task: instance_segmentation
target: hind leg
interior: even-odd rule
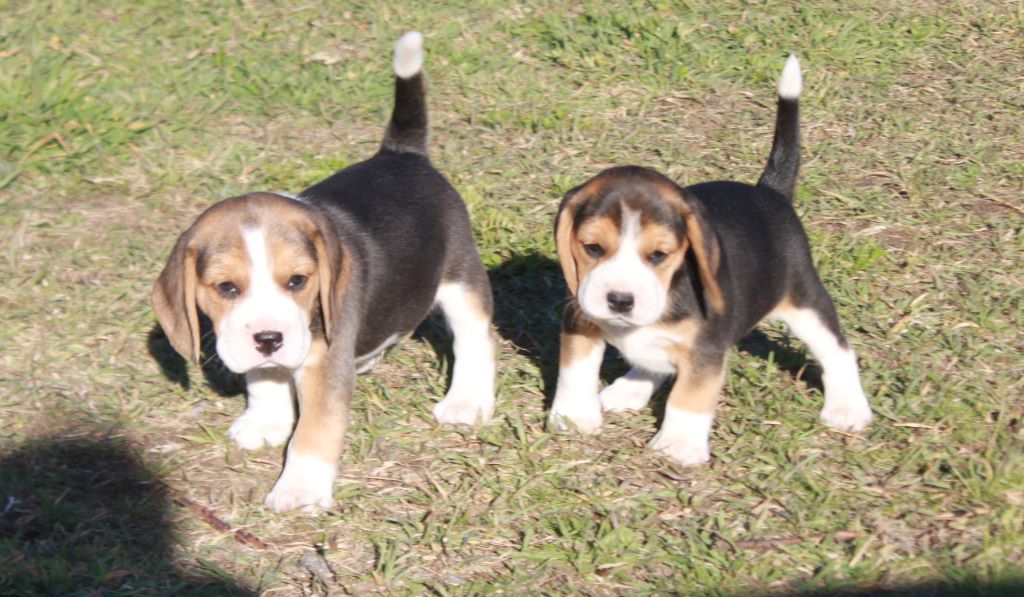
[[[812,354],[822,367],[825,402],[820,416],[823,423],[829,427],[844,431],[859,431],[865,429],[872,421],[872,413],[860,382],[856,355],[841,332],[832,301],[819,283],[795,305],[789,301],[776,309],[771,316],[784,322],[795,336],[806,344]]]
[[[477,283],[442,283],[437,292],[436,299],[454,335],[454,361],[451,386],[444,399],[434,406],[433,413],[437,421],[442,424],[460,424],[471,425],[490,422],[495,404],[494,384],[496,365],[496,344],[491,332],[492,302],[486,276],[481,266]]]

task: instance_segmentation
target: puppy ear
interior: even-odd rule
[[[187,360],[197,365],[200,357],[200,331],[196,295],[197,280],[195,252],[188,247],[189,239],[184,234],[178,241],[170,256],[167,264],[157,280],[152,293],[152,305],[160,325],[173,348]]]
[[[336,333],[335,328],[341,312],[341,307],[351,279],[352,264],[351,253],[347,246],[342,242],[337,237],[324,222],[320,222],[312,236],[318,266],[319,298],[323,321],[324,334],[329,343]]]
[[[572,253],[573,229],[575,215],[582,198],[579,193],[579,187],[567,192],[562,201],[556,218],[555,231],[556,248],[565,279],[571,294],[575,296],[579,287],[578,268],[574,257]]]
[[[705,304],[710,311],[720,314],[724,313],[725,307],[723,295],[717,280],[721,257],[721,248],[717,237],[702,207],[697,201],[683,193],[680,210],[684,220],[689,249],[693,251],[704,295]]]

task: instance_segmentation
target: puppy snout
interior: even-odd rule
[[[634,298],[633,293],[613,291],[607,294],[607,300],[609,308],[612,312],[624,314],[632,310],[634,305]]]
[[[265,356],[269,356],[281,348],[283,341],[283,333],[276,331],[262,331],[252,335],[256,345],[256,350]]]

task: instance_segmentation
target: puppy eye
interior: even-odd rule
[[[289,290],[295,291],[300,290],[304,286],[308,279],[308,276],[298,275],[293,275],[288,281],[286,285]]]
[[[601,246],[597,244],[585,244],[584,249],[588,256],[592,258],[599,258],[605,254],[605,250]]]
[[[236,298],[240,292],[238,287],[231,281],[226,281],[217,284],[216,287],[217,292],[224,298]]]
[[[648,260],[651,264],[655,266],[661,264],[667,257],[667,253],[660,251],[654,251],[648,255]]]

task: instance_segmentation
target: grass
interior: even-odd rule
[[[266,3],[54,2],[5,3],[0,28],[0,338],[0,593],[155,594],[195,593],[680,594],[1015,594],[1024,582],[1024,470],[1022,417],[1024,254],[1021,193],[1024,183],[1024,68],[1018,60],[1024,11],[1020,2],[646,2],[642,3],[454,2],[432,7],[389,2],[343,7]],[[225,438],[228,425],[245,407],[237,383],[213,364],[203,372],[174,361],[157,333],[147,294],[177,235],[213,200],[250,190],[297,189],[374,152],[391,105],[391,43],[410,27],[427,34],[433,160],[465,196],[495,289],[501,346],[497,422],[479,429],[437,428],[429,408],[447,386],[448,340],[435,321],[359,382],[335,509],[320,518],[269,514],[259,505],[280,470],[279,450],[242,454]],[[768,151],[776,76],[788,51],[798,51],[805,69],[804,164],[797,199],[819,266],[858,353],[878,423],[860,436],[828,432],[816,421],[821,399],[814,362],[781,329],[765,327],[734,354],[706,468],[680,469],[644,449],[657,424],[652,412],[613,417],[598,438],[564,438],[544,431],[544,404],[552,389],[562,282],[552,258],[551,222],[561,193],[612,163],[656,166],[684,183],[720,177],[754,181]],[[239,528],[266,543],[262,550],[235,540]],[[219,532],[204,512],[229,524]]]

